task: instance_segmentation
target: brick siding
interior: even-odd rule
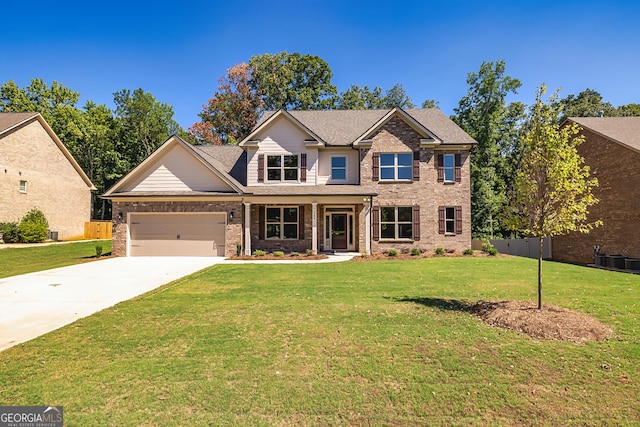
[[[583,156],[593,175],[598,178],[599,187],[594,190],[594,195],[601,201],[589,209],[589,221],[600,219],[604,224],[586,234],[578,232],[552,238],[552,257],[558,260],[583,263],[593,263],[594,245],[600,245],[602,253],[610,255],[623,255],[640,259],[640,185],[640,154],[591,131],[584,129],[585,142],[578,147],[579,153]]]

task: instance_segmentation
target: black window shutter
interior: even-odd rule
[[[455,222],[456,234],[461,234],[462,232],[462,206],[456,206],[455,209]]]
[[[304,206],[299,206],[298,211],[298,236],[299,240],[304,240],[305,238],[305,221],[304,210]]]
[[[437,157],[437,170],[438,176],[437,181],[440,182],[444,182],[444,158],[443,154],[438,154]]]
[[[258,206],[258,239],[260,240],[264,240],[264,226],[265,216],[264,205],[260,206]]]
[[[300,181],[302,182],[306,182],[307,162],[307,154],[303,152],[300,156]]]
[[[380,218],[380,207],[378,206],[373,206],[372,209],[373,223],[372,225],[373,229],[372,233],[374,242],[379,240]]]
[[[418,150],[419,151],[414,151],[413,156],[413,180],[415,181],[419,181],[420,179],[420,151]]]
[[[443,206],[439,206],[438,209],[438,233],[440,234],[444,234],[445,232],[445,212],[446,208]]]
[[[374,181],[378,181],[379,179],[379,153],[374,151],[372,159],[373,163],[372,168],[372,180]]]
[[[457,182],[461,182],[461,154],[455,154],[455,181]]]
[[[413,208],[413,239],[416,240],[420,240],[420,206],[418,205],[414,205]]]
[[[259,154],[258,157],[258,181],[260,182],[264,182],[264,154]]]

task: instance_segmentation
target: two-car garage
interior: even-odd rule
[[[225,245],[226,213],[129,213],[130,247],[129,256],[225,256]]]

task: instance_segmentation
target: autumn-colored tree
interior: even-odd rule
[[[542,308],[542,248],[544,239],[574,231],[586,233],[602,223],[598,220],[588,221],[588,208],[599,201],[592,195],[592,189],[598,185],[597,179],[591,176],[589,168],[577,151],[577,146],[581,144],[584,138],[579,133],[581,129],[576,123],[560,124],[558,120],[563,110],[561,103],[557,102],[558,92],[549,98],[549,102],[545,103],[542,98],[546,91],[544,83],[538,88],[535,103],[531,108],[523,135],[521,164],[515,176],[507,221],[510,227],[527,235],[539,238],[538,267],[538,309]]]
[[[236,144],[249,134],[256,123],[264,107],[261,94],[251,86],[252,69],[247,63],[240,63],[228,69],[226,75],[220,78],[218,90],[203,108],[199,116],[202,120],[194,124],[189,128],[189,132],[196,137],[199,143],[216,145],[229,144]]]

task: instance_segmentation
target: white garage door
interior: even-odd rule
[[[225,256],[225,237],[226,213],[221,213],[130,213],[131,256]]]

